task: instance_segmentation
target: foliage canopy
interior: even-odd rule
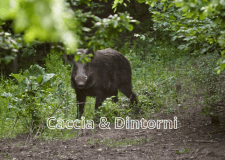
[[[113,15],[108,16],[108,18],[104,18],[102,19],[95,15],[90,12],[85,12],[78,7],[82,4],[93,7],[94,3],[84,0],[78,1],[72,0],[68,1],[60,0],[41,0],[37,1],[23,0],[1,0],[0,13],[0,25],[1,39],[0,37],[1,47],[8,49],[15,49],[11,51],[16,51],[23,46],[23,42],[28,43],[34,42],[36,40],[43,42],[47,41],[50,42],[60,42],[64,44],[72,53],[77,49],[78,45],[84,45],[85,47],[92,48],[95,50],[103,48],[112,46],[112,39],[117,36],[119,32],[126,29],[131,31],[133,27],[130,23],[134,22],[139,23],[131,17],[130,17],[128,13],[120,13]],[[13,31],[18,34],[23,34],[23,36],[10,33],[7,31],[3,30],[2,26],[5,25],[8,20],[13,20]],[[92,20],[93,24],[90,28],[82,26],[88,19]],[[88,44],[84,44],[84,42],[89,42]],[[88,35],[91,31],[93,33]]]

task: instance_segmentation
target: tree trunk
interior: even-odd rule
[[[18,72],[18,60],[16,56],[13,60],[12,67],[12,72],[15,74],[19,73]]]

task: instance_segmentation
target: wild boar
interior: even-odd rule
[[[94,53],[93,50],[83,49],[78,49],[77,54],[85,53],[86,54],[93,54],[93,56],[90,63],[84,64],[74,61],[74,55],[67,55],[68,60],[73,63],[73,69],[71,75],[71,85],[75,90],[77,98],[78,110],[77,118],[80,118],[82,116],[86,99],[86,96],[91,96],[96,97],[95,109],[102,105],[102,102],[108,97],[115,96],[112,100],[116,103],[118,100],[118,89],[127,97],[129,98],[132,104],[138,104],[136,93],[132,92],[132,87],[131,76],[132,76],[130,63],[122,54],[117,51],[109,48],[103,50],[99,50]]]

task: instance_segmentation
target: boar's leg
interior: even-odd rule
[[[79,91],[76,92],[77,100],[77,120],[79,117],[80,119],[84,111],[84,107],[86,99],[86,95],[83,93]]]
[[[97,110],[99,106],[101,106],[103,101],[107,98],[102,91],[97,91],[96,97],[95,110]]]
[[[134,101],[137,105],[138,103],[136,94],[132,92],[131,87],[131,85],[124,85],[119,88],[122,93],[127,97],[129,98],[132,104],[134,104]]]

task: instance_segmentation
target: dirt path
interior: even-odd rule
[[[136,160],[134,159],[142,160],[149,159],[154,160],[179,159],[188,159],[221,160],[225,160],[225,125],[215,126],[209,124],[205,125],[210,119],[198,119],[198,121],[192,122],[184,122],[182,126],[178,119],[178,129],[167,130],[165,129],[120,129],[114,129],[114,125],[111,125],[111,130],[96,129],[94,133],[90,130],[85,130],[80,137],[64,141],[46,141],[36,140],[27,144],[24,143],[27,137],[25,136],[18,137],[15,139],[0,141],[0,159],[11,159],[15,160],[19,159],[58,159],[73,160],[77,159],[106,160]]]

